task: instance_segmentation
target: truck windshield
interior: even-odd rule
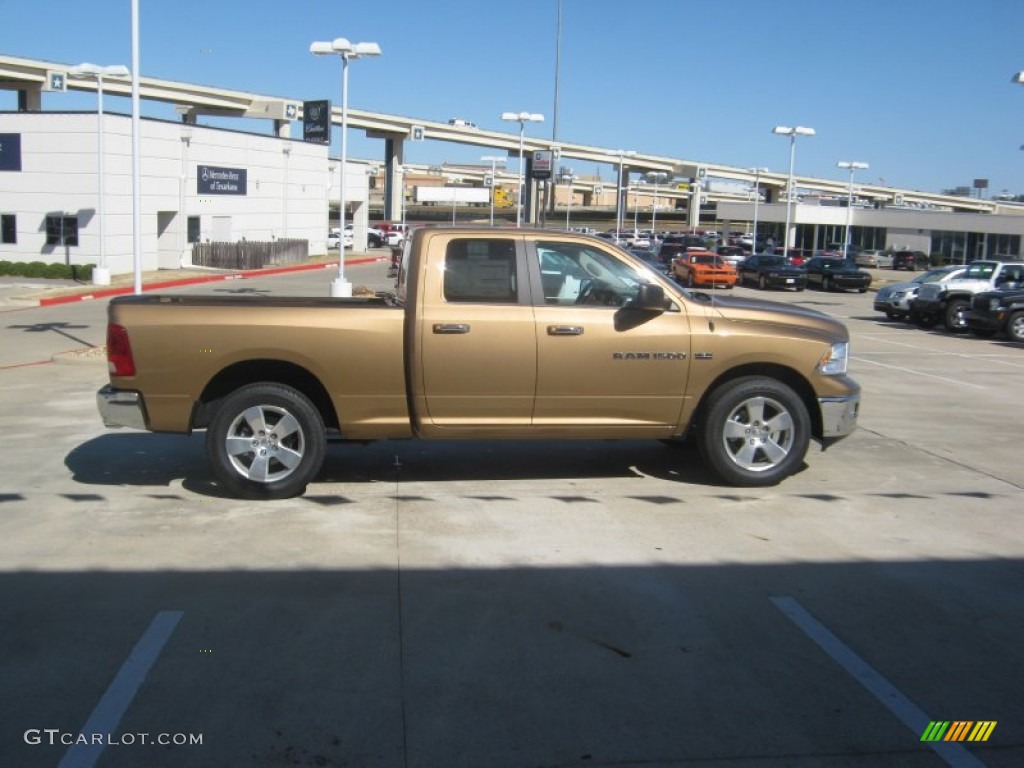
[[[979,262],[971,263],[963,277],[967,279],[987,280],[991,278],[997,265],[993,262]]]

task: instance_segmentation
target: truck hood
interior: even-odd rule
[[[769,324],[791,328],[812,329],[839,340],[848,340],[848,331],[844,324],[830,316],[817,310],[767,300],[738,297],[713,297],[706,293],[696,292],[691,295],[710,312],[719,317],[734,322]]]

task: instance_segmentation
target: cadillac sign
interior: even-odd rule
[[[303,142],[330,145],[331,111],[330,102],[326,100],[303,101]]]
[[[231,168],[199,165],[197,169],[197,193],[201,195],[207,194],[226,195],[247,195],[247,169]]]

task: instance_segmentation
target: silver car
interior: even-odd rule
[[[893,320],[904,319],[910,314],[910,304],[917,295],[921,284],[935,282],[944,282],[961,276],[967,268],[961,265],[951,265],[930,270],[909,281],[886,285],[878,290],[874,299],[874,309],[885,313],[888,318]]]
[[[858,266],[873,268],[892,268],[892,252],[881,250],[866,250],[859,253],[855,256],[855,261]]]

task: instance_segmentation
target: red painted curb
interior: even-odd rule
[[[142,285],[143,293],[157,289],[177,287],[229,280],[243,279],[322,269],[337,268],[337,262],[333,262],[255,270],[249,270],[241,272],[171,280]],[[134,293],[134,286],[123,287],[102,289],[90,293],[39,299],[39,306],[51,306],[69,303],[99,299]],[[347,260],[345,266],[386,261],[389,257],[368,257],[359,259]]]

